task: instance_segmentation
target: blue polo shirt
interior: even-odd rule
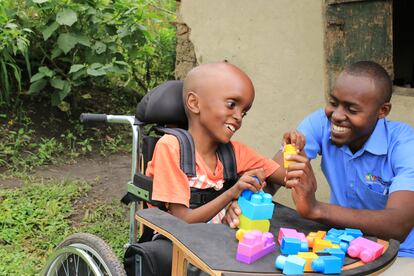
[[[390,193],[401,190],[414,191],[414,129],[407,124],[380,119],[369,139],[360,150],[353,154],[347,145],[339,147],[331,143],[330,138],[331,133],[330,123],[322,109],[311,114],[302,121],[298,128],[306,137],[305,151],[309,159],[314,159],[318,154],[322,156],[321,163],[322,170],[331,188],[330,203],[345,207],[359,209],[384,209]],[[414,257],[414,227],[406,239],[400,246],[398,256]]]

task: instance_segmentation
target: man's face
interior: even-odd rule
[[[381,108],[382,104],[381,100],[382,94],[378,91],[372,78],[364,76],[355,76],[344,72],[339,75],[332,91],[329,96],[325,111],[326,115],[331,123],[331,141],[338,146],[344,145],[348,145],[353,153],[361,148],[368,139],[375,128],[377,120],[381,117]]]

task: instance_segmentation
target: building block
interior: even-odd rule
[[[299,252],[307,252],[308,250],[307,243],[306,245],[299,240],[300,239],[294,238],[285,237],[282,239],[282,243],[280,245],[280,249],[283,255],[284,254],[288,255],[291,254],[296,254]]]
[[[293,163],[296,161],[292,161],[286,160],[286,156],[289,155],[295,155],[297,154],[297,150],[295,146],[291,144],[286,144],[284,147],[283,153],[284,161],[284,168],[288,168],[289,164]]]
[[[274,251],[275,251],[276,245],[273,239],[274,237],[272,233],[268,232],[263,233],[258,230],[254,230],[244,234],[243,238],[239,242],[236,255],[236,260],[249,264],[254,262],[264,256]]]
[[[282,272],[282,273],[288,275],[303,274],[305,265],[306,264],[306,260],[296,255],[292,255],[286,256],[280,255],[276,258],[275,263],[275,267],[283,271]]]
[[[250,230],[259,230],[263,232],[268,232],[270,228],[270,221],[268,220],[252,220],[242,214],[239,217],[239,229]]]
[[[337,228],[332,228],[327,232],[326,236],[330,236],[339,237],[340,235],[344,234],[345,230],[335,229]]]
[[[319,256],[319,257],[313,260],[311,265],[312,269],[316,272],[319,272],[325,274],[340,274],[341,272],[342,263],[341,259],[335,256]]]
[[[317,252],[322,250],[326,248],[340,248],[339,245],[333,244],[331,241],[317,238],[317,239],[314,240],[313,248],[313,252]]]
[[[245,233],[249,232],[249,230],[242,229],[238,229],[235,234],[236,239],[239,241],[241,241],[242,240]]]
[[[360,258],[364,263],[367,263],[372,261],[376,259],[382,255],[384,249],[384,245],[378,243],[367,239],[362,237],[359,237],[353,240],[352,240],[348,248],[347,253],[350,256],[355,258],[356,257]]]
[[[299,232],[295,229],[291,228],[285,228],[281,227],[279,230],[278,239],[279,244],[281,244],[282,238],[285,237],[297,238],[301,240],[301,242],[306,242],[306,245],[308,245],[308,241],[304,233]]]
[[[238,199],[238,203],[241,210],[242,214],[252,220],[258,220],[271,219],[273,215],[274,205],[272,202],[272,196],[269,194],[261,191],[254,193],[249,190],[245,190]]]
[[[325,249],[316,253],[317,255],[323,253],[329,254],[330,255],[335,256],[341,259],[342,265],[344,264],[346,252],[339,248],[325,248]]]
[[[314,259],[318,258],[318,255],[312,252],[298,252],[297,256],[301,258],[305,259],[306,263],[304,268],[304,272],[311,272],[314,270],[311,268],[311,264]]]
[[[362,237],[363,235],[362,231],[359,229],[349,228],[345,228],[345,234],[352,236],[355,238]]]
[[[326,235],[326,231],[319,231],[315,232],[310,232],[306,237],[308,241],[308,246],[312,248],[314,243],[315,238],[324,239],[324,238]]]
[[[339,237],[334,236],[330,235],[326,235],[328,236],[325,236],[324,240],[328,240],[332,242],[334,244],[340,245],[341,239],[340,241]]]
[[[353,237],[353,236],[345,234],[342,235],[338,237],[341,240],[339,244],[341,249],[345,252],[347,252],[347,250],[351,241],[356,238]]]

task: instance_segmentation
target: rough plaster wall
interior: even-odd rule
[[[251,146],[266,156],[271,157],[276,153],[280,146],[282,134],[286,131],[292,129],[309,113],[323,106],[325,86],[324,71],[322,2],[313,0],[280,0],[276,1],[258,0],[254,1],[248,0],[181,0],[181,6],[178,11],[179,21],[187,26],[188,43],[194,45],[196,63],[206,63],[225,59],[245,70],[252,79],[256,89],[256,98],[252,108],[243,122],[243,126],[235,138]],[[277,199],[291,206],[290,192],[278,192]],[[322,183],[318,189],[320,199],[327,200],[328,196],[327,190]],[[318,178],[322,180],[321,173],[318,171]],[[318,167],[319,162],[315,161],[314,167]]]

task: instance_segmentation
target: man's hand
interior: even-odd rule
[[[222,222],[225,223],[227,223],[231,228],[235,228],[238,227],[239,223],[239,215],[241,214],[241,210],[236,200],[235,200],[231,202],[226,211],[225,217],[224,217]]]
[[[317,188],[317,184],[312,167],[308,159],[303,152],[301,155],[292,155],[286,158],[287,160],[296,162],[295,163],[291,163],[287,169],[286,176],[286,187],[292,189],[292,197],[295,204],[297,212],[303,217],[308,219],[312,219],[316,217],[316,213],[318,210],[318,202],[315,197],[315,193]]]
[[[283,146],[287,144],[291,144],[296,147],[296,149],[300,152],[303,150],[306,143],[306,140],[304,135],[300,132],[296,130],[292,130],[292,131],[287,132],[283,135],[283,139],[282,142]]]

